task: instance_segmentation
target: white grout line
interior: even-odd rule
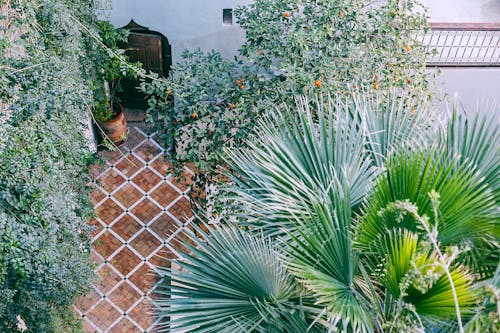
[[[96,177],[96,181],[105,174],[114,171],[125,180],[120,185],[109,193],[96,183],[95,187],[106,196],[95,205],[93,209],[100,208],[109,198],[124,211],[108,224],[96,217],[97,222],[102,225],[102,229],[93,239],[94,243],[107,231],[122,244],[107,258],[103,258],[97,251],[93,250],[102,263],[96,268],[96,272],[106,266],[114,272],[121,279],[104,295],[98,286],[92,285],[100,299],[84,313],[88,313],[104,301],[109,304],[121,314],[107,329],[101,331],[86,315],[84,319],[100,332],[108,332],[125,317],[134,325],[143,331],[145,329],[129,316],[129,312],[133,310],[144,299],[148,299],[143,293],[130,279],[141,267],[147,266],[152,276],[158,274],[157,268],[149,261],[154,257],[163,253],[165,247],[176,256],[180,256],[170,242],[178,235],[193,221],[194,217],[187,219],[184,223],[169,211],[176,203],[185,198],[190,189],[189,187],[183,191],[170,181],[172,179],[171,175],[163,175],[151,165],[164,155],[164,150],[153,138],[156,133],[149,136],[137,128],[133,128],[145,137],[135,146],[127,151],[125,155],[134,157],[143,164],[142,166],[129,176],[125,175],[116,165],[120,164],[127,157],[122,156],[114,163],[112,168],[109,162],[108,167]],[[125,283],[130,286],[141,296],[129,309],[124,310],[117,306],[109,297],[112,293]],[[115,268],[111,261],[126,247],[141,261],[125,276]],[[145,231],[158,240],[160,244],[145,257],[138,252],[131,243]],[[140,228],[127,240],[123,239],[113,228],[119,220],[127,215],[140,224]],[[154,205],[160,209],[159,213],[147,222],[142,221],[131,211],[146,199],[150,200]],[[165,208],[150,196],[164,184],[171,187],[178,195]],[[128,184],[129,184],[139,191],[141,196],[127,208],[114,196]],[[159,177],[159,181],[147,192],[143,190],[132,180],[147,169]],[[178,227],[169,235],[159,235],[151,226],[163,215],[169,217]],[[144,161],[135,151],[146,143],[150,143],[160,151],[148,162]],[[146,294],[151,294],[163,280],[161,278]],[[147,331],[158,324],[161,318],[157,318]],[[195,174],[188,167],[184,168],[188,173]],[[78,314],[82,315],[81,311],[77,309]],[[151,299],[152,305],[156,303]],[[101,297],[106,294],[106,298]]]

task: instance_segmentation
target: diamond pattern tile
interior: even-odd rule
[[[125,317],[122,319],[114,326],[108,331],[111,333],[143,333],[143,330],[140,329],[133,324],[128,318]]]
[[[133,248],[142,255],[143,258],[146,258],[153,252],[162,244],[160,240],[153,235],[149,230],[146,229],[142,232],[130,243]]]
[[[129,316],[135,321],[145,330],[150,327],[153,323],[154,313],[154,308],[151,302],[147,299],[143,299],[140,304],[135,307],[130,313]]]
[[[143,263],[130,277],[129,279],[145,296],[148,292],[154,285],[158,281],[152,268],[147,263]]]
[[[106,231],[94,241],[94,248],[98,254],[99,254],[105,259],[106,259],[122,246],[122,242],[118,239],[109,231]]]
[[[126,214],[121,218],[114,224],[113,229],[117,235],[118,234],[124,241],[129,241],[130,238],[136,234],[139,230],[143,228],[141,224],[140,224],[132,218],[129,214]]]
[[[154,231],[157,235],[164,239],[166,239],[173,234],[178,228],[179,230],[179,224],[167,214],[163,213],[152,223],[150,224],[149,228]]]
[[[123,213],[123,209],[114,201],[110,198],[107,198],[101,205],[96,208],[95,207],[95,212],[98,217],[105,223],[109,225],[110,224],[119,216]]]
[[[173,216],[183,223],[188,220],[192,217],[191,203],[187,197],[183,196],[171,206],[168,210]]]
[[[162,152],[160,148],[151,140],[147,140],[147,141],[134,150],[134,153],[146,162],[149,162]]]
[[[127,281],[123,281],[109,296],[109,300],[112,302],[124,312],[126,312],[143,296]]]
[[[102,265],[102,267],[98,269],[96,273],[98,280],[96,284],[97,289],[103,294],[108,293],[117,283],[121,281],[121,276],[116,273],[108,264]]]
[[[97,182],[106,192],[110,193],[114,190],[121,184],[124,182],[124,178],[117,172],[115,168],[110,168],[96,180]]]
[[[144,192],[148,192],[156,185],[163,180],[162,179],[161,177],[160,177],[149,168],[145,168],[145,169],[132,179],[132,181],[140,187]]]
[[[146,198],[134,207],[131,211],[136,217],[144,223],[146,224],[148,223],[161,212],[161,209],[153,202],[147,198]]]
[[[145,164],[132,154],[127,154],[125,159],[124,157],[120,162],[118,162],[115,167],[121,172],[121,173],[127,177],[131,177],[140,170],[144,165]]]
[[[164,177],[166,177],[170,175],[168,173],[172,165],[165,156],[162,155],[154,160],[154,161],[150,163],[150,166],[154,169],[161,175]]]
[[[87,314],[87,317],[99,328],[103,330],[112,325],[116,319],[120,318],[120,313],[108,302],[106,300],[102,300],[98,305]],[[106,313],[108,316],[102,316],[101,313]]]
[[[126,247],[119,252],[119,253],[115,255],[111,261],[111,264],[124,276],[131,272],[142,260],[128,247]]]
[[[114,194],[114,198],[118,200],[125,208],[129,208],[131,206],[140,199],[143,195],[135,186],[130,183],[126,183]]]
[[[180,195],[180,193],[173,187],[167,182],[163,182],[160,186],[155,189],[151,194],[151,198],[152,198],[163,207],[167,207],[170,203]]]
[[[189,200],[181,193],[188,191],[192,172],[186,168],[184,180],[178,183],[168,172],[171,165],[165,157],[164,152],[148,135],[135,128],[131,128],[126,142],[120,146],[120,151],[105,151],[100,153],[105,163],[89,169],[92,178],[97,185],[92,197],[96,217],[88,222],[96,228],[92,234],[94,239],[91,254],[96,266],[96,279],[90,292],[75,301],[74,309],[83,319],[82,325],[84,332],[114,332],[133,333],[154,332],[157,320],[150,297],[154,295],[153,290],[158,282],[158,274],[154,269],[156,265],[164,267],[169,265],[170,259],[176,256],[175,250],[180,248],[178,240],[184,228],[189,228],[192,218]]]

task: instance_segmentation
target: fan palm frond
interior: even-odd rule
[[[352,213],[349,195],[349,189],[343,188],[338,180],[333,186],[335,190],[329,193],[329,197],[321,200],[311,206],[317,216],[316,219],[303,218],[296,215],[297,235],[289,234],[293,241],[288,243],[287,253],[290,269],[300,280],[316,299],[318,304],[325,307],[325,314],[330,325],[345,332],[373,332],[375,325],[372,308],[373,303],[369,301],[370,295],[369,288],[364,280],[355,276],[357,269],[357,259],[351,244],[351,227]]]
[[[341,98],[336,99],[328,98],[310,104],[305,98],[298,101],[297,118],[290,117],[288,110],[277,111],[274,115],[267,116],[260,123],[253,139],[247,147],[236,152],[229,152],[230,162],[238,176],[236,180],[238,187],[234,189],[237,205],[248,207],[244,212],[247,218],[249,213],[256,216],[251,226],[263,229],[266,234],[285,235],[285,231],[293,229],[293,215],[316,214],[310,209],[311,203],[310,196],[316,197],[316,193],[327,193],[332,190],[332,183],[338,180],[349,188],[351,195],[351,205],[356,206],[360,204],[373,179],[375,171],[365,151],[366,142],[362,132],[362,117],[353,115],[356,111],[352,102]]]
[[[417,224],[410,216],[398,217],[396,213],[383,210],[392,202],[408,200],[419,208],[419,214],[429,216],[432,222],[436,217],[428,194],[434,189],[441,195],[441,203],[439,209],[439,241],[444,245],[459,244],[465,240],[472,240],[493,234],[495,227],[495,219],[492,209],[495,204],[494,197],[490,191],[474,177],[474,168],[468,164],[464,165],[455,160],[449,161],[441,155],[433,152],[421,153],[407,153],[403,152],[389,159],[386,170],[379,178],[367,200],[356,228],[356,244],[359,249],[369,251],[372,242],[386,234],[387,229],[402,228],[412,231],[417,231]]]
[[[458,158],[462,164],[470,163],[476,166],[476,170],[479,176],[494,192],[498,200],[500,193],[500,133],[499,129],[500,115],[500,106],[496,104],[487,105],[483,104],[477,112],[467,112],[463,109],[457,107],[451,112],[450,117],[439,137],[438,146],[447,154],[450,159]]]
[[[294,279],[279,259],[279,255],[270,239],[257,235],[251,235],[235,227],[226,227],[213,230],[208,234],[198,227],[194,227],[198,236],[191,232],[187,232],[188,238],[183,244],[190,252],[181,252],[181,259],[176,261],[180,269],[161,269],[166,281],[159,292],[161,297],[158,301],[160,315],[171,317],[170,327],[164,327],[162,331],[177,330],[188,332],[232,332],[236,331],[255,332],[266,332],[268,327],[284,328],[283,332],[305,332],[312,322],[311,315],[304,312],[308,307],[303,305],[304,299]]]

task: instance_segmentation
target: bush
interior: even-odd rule
[[[222,58],[218,53],[186,52],[179,63],[174,65],[168,78],[142,83],[142,89],[149,97],[150,119],[156,121],[165,144],[170,147],[170,158],[179,163],[194,162],[199,169],[214,173],[220,163],[224,148],[241,146],[259,117],[280,104],[293,105],[295,96],[302,94],[313,96],[319,92],[324,93],[354,94],[358,91],[390,91],[396,89],[409,91],[406,102],[414,108],[419,107],[418,103],[430,97],[430,87],[425,70],[425,49],[415,38],[426,29],[426,16],[417,12],[419,8],[417,1],[381,1],[379,5],[372,5],[371,1],[359,0],[314,1],[310,0],[258,0],[247,7],[241,7],[234,11],[239,24],[244,30],[246,39],[240,50],[240,58],[233,61]]]
[[[5,13],[1,20],[2,33],[0,39],[0,104],[7,115],[0,124],[0,135],[3,139],[0,157],[0,332],[17,332],[25,325],[28,332],[59,332],[76,330],[78,326],[71,310],[74,297],[85,292],[93,275],[93,266],[90,256],[90,227],[87,222],[92,213],[92,205],[89,199],[89,179],[87,169],[92,159],[84,134],[93,97],[87,83],[95,72],[88,56],[87,47],[92,42],[81,34],[78,21],[91,26],[96,22],[95,12],[100,4],[96,1],[42,0],[34,1],[16,0],[0,6]]]

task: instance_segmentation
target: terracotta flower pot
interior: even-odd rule
[[[126,140],[127,128],[127,123],[124,114],[124,109],[122,105],[118,103],[114,103],[113,108],[119,110],[117,115],[112,119],[108,121],[100,122],[99,121],[99,125],[107,138],[115,144],[119,144]]]

